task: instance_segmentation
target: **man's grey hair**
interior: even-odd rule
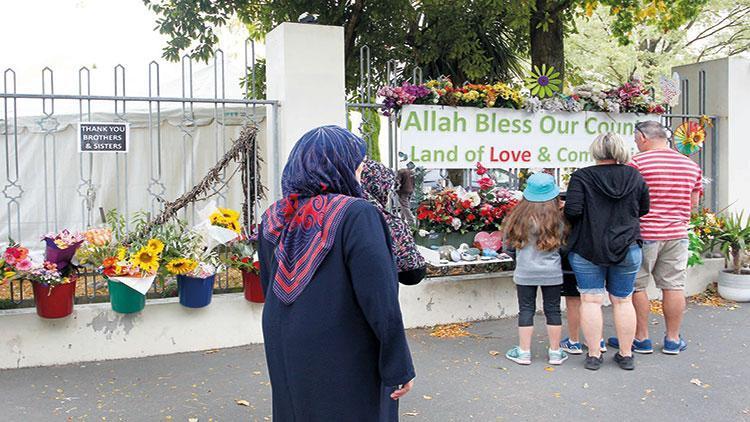
[[[631,158],[631,154],[630,150],[620,136],[614,133],[609,132],[598,136],[590,146],[590,152],[595,161],[614,160],[619,164],[625,164],[629,162]]]
[[[636,124],[635,127],[636,131],[640,131],[644,137],[648,140],[654,139],[655,140],[668,139],[669,135],[664,127],[660,122],[654,121],[643,121]]]

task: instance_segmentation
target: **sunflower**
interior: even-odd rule
[[[170,273],[178,275],[183,275],[188,273],[192,271],[197,267],[198,263],[192,259],[182,258],[177,258],[170,261],[166,264],[166,268]]]
[[[529,88],[531,95],[539,97],[539,98],[552,97],[555,92],[559,92],[562,81],[559,77],[560,73],[552,66],[547,67],[547,65],[543,64],[540,71],[539,66],[534,66],[534,71],[532,72],[530,77],[526,78],[527,87]]]
[[[158,258],[158,254],[153,251],[147,247],[142,247],[132,258],[132,263],[137,266],[142,270],[151,273],[155,272],[159,266]]]
[[[218,209],[221,214],[225,219],[230,220],[238,220],[239,218],[239,213],[236,211],[231,209],[218,207]]]
[[[118,261],[124,261],[126,258],[127,254],[127,250],[126,248],[121,246],[121,247],[118,248],[116,257]]]
[[[164,249],[164,243],[158,239],[152,238],[147,243],[146,248],[147,248],[157,254],[160,254]]]

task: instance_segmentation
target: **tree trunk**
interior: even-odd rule
[[[548,67],[553,66],[556,70],[560,72],[560,79],[564,78],[565,63],[564,56],[564,25],[558,5],[559,1],[549,0],[536,0],[536,10],[532,13],[530,21],[530,40],[532,65],[540,68],[545,63]]]

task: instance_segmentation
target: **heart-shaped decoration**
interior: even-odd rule
[[[496,231],[491,233],[485,232],[479,232],[475,237],[475,243],[479,245],[482,250],[487,249],[495,251],[499,251],[502,246],[502,232]]]

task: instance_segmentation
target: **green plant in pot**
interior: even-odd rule
[[[730,214],[726,216],[722,230],[715,239],[716,244],[724,254],[730,265],[728,269],[721,272],[719,276],[718,291],[723,298],[740,302],[750,302],[750,270],[744,268],[743,259],[747,252],[750,241],[750,216],[744,218],[744,212],[737,214]]]

